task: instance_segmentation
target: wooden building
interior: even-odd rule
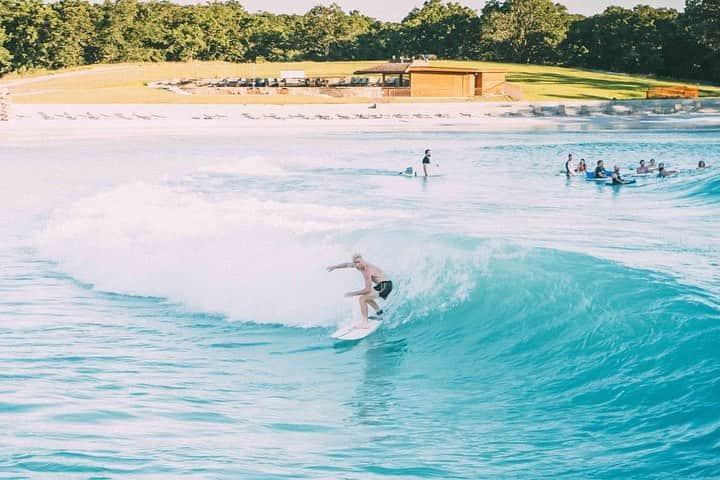
[[[506,82],[505,78],[506,72],[485,70],[474,67],[462,67],[432,66],[426,62],[416,62],[412,63],[387,63],[370,68],[356,71],[355,75],[373,74],[382,76],[381,84],[384,89],[384,96],[439,97],[468,97],[488,95],[505,95]]]

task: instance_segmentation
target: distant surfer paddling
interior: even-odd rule
[[[351,297],[358,296],[362,317],[362,321],[358,328],[368,328],[368,304],[376,311],[376,315],[379,316],[383,314],[383,310],[379,307],[375,300],[378,298],[385,300],[392,291],[393,285],[386,275],[377,267],[365,261],[361,255],[356,253],[352,258],[352,262],[334,265],[327,268],[328,272],[338,269],[349,268],[355,268],[363,274],[365,285],[363,289],[356,291],[346,293],[344,297]]]

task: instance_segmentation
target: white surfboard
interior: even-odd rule
[[[332,334],[331,337],[336,339],[349,341],[362,339],[373,333],[382,323],[382,321],[376,320],[368,320],[368,326],[364,328],[358,325],[354,325],[350,327],[346,327],[339,330]]]
[[[424,170],[422,168],[418,169],[414,169],[413,167],[408,167],[403,171],[399,173],[406,178],[426,178],[424,174]],[[437,177],[444,176],[444,173],[440,169],[439,165],[429,165],[428,168],[428,177]]]

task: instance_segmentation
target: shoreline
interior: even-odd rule
[[[6,140],[12,141],[12,133],[44,133],[52,135],[79,136],[110,133],[116,136],[143,134],[146,130],[187,132],[188,128],[203,130],[208,136],[228,133],[282,136],[293,131],[335,131],[339,132],[437,130],[458,129],[484,131],[551,130],[580,130],[609,127],[621,129],[650,128],[659,125],[679,128],[720,127],[720,99],[696,100],[664,100],[605,102],[568,102],[428,103],[400,104],[386,103],[293,105],[143,104],[83,104],[59,105],[26,104],[10,105],[10,121],[0,121],[0,131],[7,133]]]
[[[75,104],[10,104],[10,120],[22,120],[35,115],[45,120],[78,119],[101,120],[116,116],[125,120],[121,115],[129,113],[140,120],[145,115],[152,116],[155,111],[162,110],[170,114],[186,114],[189,109],[199,116],[210,110],[217,111],[221,114],[239,113],[247,119],[312,119],[320,115],[334,116],[338,120],[355,118],[366,119],[384,118],[390,116],[394,118],[435,116],[439,118],[471,118],[475,116],[506,117],[582,117],[603,115],[610,116],[694,114],[720,114],[720,97],[706,97],[698,99],[624,100],[601,100],[587,101],[571,100],[547,102],[514,102],[510,101],[482,102],[451,101],[439,102],[387,103],[371,99],[360,103],[297,104],[262,104],[258,103],[236,104],[195,103],[181,104],[149,103]],[[168,115],[154,113],[159,119]]]

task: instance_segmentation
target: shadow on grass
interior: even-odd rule
[[[546,93],[541,95],[544,97],[561,99],[566,100],[570,100],[574,99],[579,100],[613,100],[614,97],[609,95],[607,96],[596,95],[582,94],[554,94]]]
[[[508,75],[508,80],[512,82],[531,84],[570,85],[579,85],[595,89],[611,91],[615,92],[620,91],[635,91],[644,90],[655,83],[650,81],[634,80],[628,78],[616,79],[608,79],[590,78],[577,75],[554,73],[513,73]],[[580,98],[591,98],[589,97],[581,96]],[[605,97],[596,97],[599,98],[607,98]],[[566,96],[574,98],[570,95]]]

